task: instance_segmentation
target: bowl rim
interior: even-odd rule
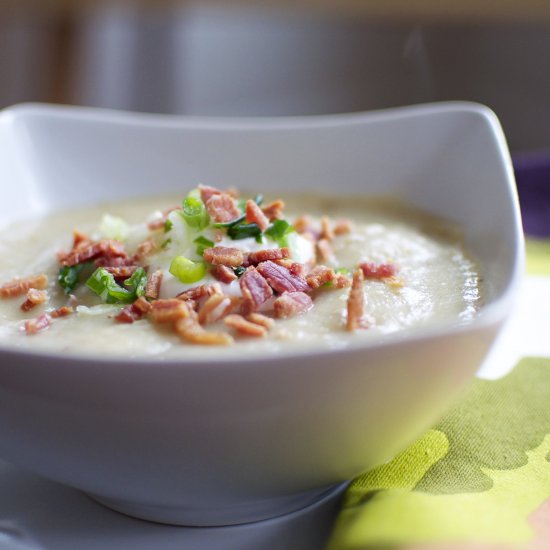
[[[260,363],[293,361],[306,357],[310,359],[374,350],[380,350],[399,345],[420,342],[489,329],[502,323],[510,311],[524,271],[524,243],[518,197],[512,162],[504,133],[497,117],[491,109],[481,104],[467,101],[447,101],[367,111],[346,113],[273,117],[240,117],[194,116],[142,113],[100,108],[39,103],[21,103],[0,110],[0,128],[11,123],[15,118],[30,116],[49,117],[75,120],[86,123],[118,124],[148,127],[211,130],[215,131],[300,129],[309,128],[327,128],[452,113],[468,113],[476,115],[483,119],[490,129],[497,146],[498,157],[504,169],[514,212],[515,251],[510,276],[501,295],[484,304],[469,321],[444,320],[435,324],[406,329],[371,339],[354,339],[343,336],[344,346],[335,348],[323,343],[314,350],[304,346],[279,350],[274,354],[255,353],[241,357],[233,356],[218,358],[196,356],[188,360],[184,358],[147,356],[130,358],[118,355],[82,354],[73,352],[33,349],[24,349],[0,343],[0,357],[10,357],[56,360],[60,365],[77,361],[81,364],[131,366],[177,367],[210,364],[226,366],[232,364],[256,366]]]

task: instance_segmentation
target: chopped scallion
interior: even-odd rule
[[[64,266],[60,268],[57,279],[59,284],[64,290],[65,294],[70,294],[75,288],[80,281],[80,275],[84,268],[90,265],[87,261],[86,263],[77,264],[73,266]]]
[[[199,198],[191,197],[187,197],[183,202],[183,206],[182,215],[188,225],[199,230],[204,229],[209,223],[209,217],[204,204]]]
[[[173,227],[173,221],[168,218],[167,218],[164,224],[164,232],[166,233],[170,231]]]
[[[244,273],[246,270],[247,269],[241,266],[239,266],[233,268],[234,273],[240,278]]]
[[[247,224],[235,225],[228,228],[227,232],[228,236],[234,240],[238,240],[247,238],[252,237],[256,237],[261,235],[261,231],[259,227],[256,223]]]
[[[105,303],[131,303],[144,294],[147,281],[147,276],[143,268],[139,267],[130,278],[124,281],[124,285],[129,288],[124,288],[117,283],[113,275],[103,268],[97,268],[92,275],[86,282],[87,287],[98,295]]]
[[[196,247],[196,251],[199,256],[203,256],[204,252],[205,249],[213,247],[215,243],[212,241],[201,235],[192,241],[197,245]]]
[[[294,227],[285,220],[275,220],[273,224],[265,231],[265,235],[269,237],[277,243],[280,247],[284,247],[288,246],[287,236],[291,233],[295,231]]]
[[[172,261],[169,270],[169,272],[181,282],[189,284],[200,281],[206,273],[206,265],[203,261],[195,262],[183,256],[176,256]]]

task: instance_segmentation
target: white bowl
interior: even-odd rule
[[[6,344],[0,350],[0,456],[48,477],[81,489],[109,506],[135,516],[163,522],[192,525],[222,525],[257,520],[298,509],[365,469],[387,460],[435,422],[477,370],[509,310],[521,269],[522,243],[518,205],[509,155],[498,121],[488,109],[474,104],[448,103],[361,114],[281,119],[196,119],[123,113],[80,108],[27,105],[14,107],[0,114],[0,177],[3,198],[0,209],[3,224],[31,213],[128,197],[181,190],[185,181],[262,190],[316,190],[344,194],[396,193],[414,205],[463,225],[467,246],[479,260],[486,284],[486,304],[471,323],[448,322],[369,343],[354,343],[341,350],[316,349],[307,354],[287,352],[276,357],[208,360],[202,362],[104,359],[15,350]]]

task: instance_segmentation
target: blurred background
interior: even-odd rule
[[[27,101],[64,103],[151,112],[202,115],[284,115],[330,113],[375,109],[433,101],[462,99],[482,102],[495,110],[502,122],[513,152],[550,148],[550,0],[463,0],[454,2],[437,0],[274,0],[218,2],[162,1],[121,2],[4,0],[0,5],[0,107]]]

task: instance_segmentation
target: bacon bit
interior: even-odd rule
[[[316,289],[325,284],[329,282],[333,282],[336,276],[336,275],[333,269],[323,265],[318,265],[307,275],[306,280],[308,284],[312,289]]]
[[[51,319],[50,315],[46,314],[42,314],[36,318],[25,321],[24,327],[26,332],[28,335],[35,334],[48,328],[51,323]]]
[[[271,318],[256,312],[254,312],[247,315],[246,319],[251,322],[264,327],[268,329],[272,328],[274,324],[274,320]]]
[[[321,218],[321,230],[320,237],[321,239],[325,239],[329,241],[333,240],[334,236],[334,232],[331,226],[331,221],[329,217],[325,216]]]
[[[174,328],[178,335],[183,339],[195,344],[210,345],[229,345],[234,342],[233,338],[228,334],[224,332],[214,332],[206,331],[193,317],[181,318],[175,323]]]
[[[155,219],[151,221],[147,224],[148,229],[152,231],[156,231],[162,229],[164,229],[165,225],[170,213],[177,210],[182,210],[181,206],[176,206],[163,211],[161,217]]]
[[[211,284],[204,284],[194,287],[182,292],[176,296],[176,299],[187,301],[193,300],[197,301],[204,297],[222,293],[221,286],[217,283],[213,283]]]
[[[104,269],[113,275],[115,279],[126,279],[132,276],[138,267],[139,266],[134,265],[130,266],[106,266]]]
[[[263,337],[267,333],[267,329],[263,326],[247,320],[239,314],[232,314],[227,316],[224,320],[224,324],[229,327],[244,335],[256,337]]]
[[[223,223],[231,221],[240,216],[240,210],[239,210],[235,200],[232,196],[226,193],[219,194],[213,195],[206,201],[206,209],[211,218],[214,223]]]
[[[146,258],[154,253],[159,249],[156,243],[152,238],[148,238],[140,243],[137,248],[136,252],[134,253],[133,258],[137,263],[142,264],[146,259]]]
[[[59,318],[67,316],[71,314],[75,311],[73,307],[69,306],[63,306],[56,309],[48,314],[53,318]]]
[[[145,297],[152,300],[155,300],[159,298],[160,290],[163,278],[163,273],[161,270],[157,270],[149,277],[146,285],[145,292]]]
[[[198,187],[200,193],[201,199],[205,204],[212,196],[216,195],[220,195],[224,192],[223,191],[214,187],[202,185],[203,184],[199,184]]]
[[[138,298],[135,302],[123,308],[115,318],[116,321],[124,323],[132,323],[142,318],[146,314],[150,312],[152,308],[151,304],[142,296]]]
[[[30,288],[27,292],[26,299],[21,305],[20,307],[22,311],[29,311],[38,305],[42,304],[48,300],[48,295],[47,291],[43,290],[38,290],[34,288]]]
[[[73,232],[73,244],[72,249],[76,248],[84,244],[88,244],[92,242],[91,241],[88,236],[76,229]]]
[[[276,318],[288,318],[305,312],[309,310],[313,307],[313,302],[308,294],[299,291],[297,292],[287,292],[283,294],[274,301],[274,310]]]
[[[307,274],[309,269],[307,265],[305,264],[298,263],[288,259],[284,259],[280,260],[274,260],[275,263],[289,270],[290,273],[296,276],[301,278],[305,278]]]
[[[147,300],[145,297],[141,296],[132,304],[133,308],[142,313],[143,314],[149,313],[152,308],[152,306]]]
[[[114,318],[117,322],[130,324],[137,320],[141,318],[142,315],[133,309],[132,305],[125,306]]]
[[[213,265],[223,265],[233,267],[237,267],[243,264],[244,260],[244,255],[242,250],[237,248],[217,246],[218,247],[208,248],[204,250],[203,257],[207,262]]]
[[[247,265],[257,265],[262,262],[269,261],[274,261],[288,259],[290,256],[290,252],[288,248],[284,247],[283,248],[269,249],[261,250],[253,252],[248,253],[247,260]]]
[[[26,293],[31,288],[40,290],[44,290],[47,286],[48,282],[48,278],[44,273],[37,276],[33,276],[22,279],[16,279],[0,286],[0,298],[10,298],[20,296]]]
[[[232,302],[230,298],[222,294],[214,294],[208,298],[198,312],[198,319],[200,324],[208,324],[213,323],[221,319],[224,315],[226,311],[232,307]]]
[[[79,245],[70,252],[61,260],[61,264],[65,266],[73,266],[80,263],[100,258],[106,258],[108,259],[118,257],[126,258],[127,256],[122,243],[112,240],[104,239],[94,243],[85,244],[84,246]]]
[[[334,259],[334,253],[331,246],[329,241],[326,239],[320,239],[316,244],[316,249],[318,260],[322,262],[332,262]]]
[[[348,331],[353,331],[357,329],[363,329],[368,328],[369,325],[365,317],[365,302],[363,285],[364,281],[363,271],[361,269],[357,269],[354,273],[352,283],[347,302],[347,322],[346,327]]]
[[[234,271],[230,268],[224,265],[218,265],[212,268],[211,273],[217,280],[223,283],[229,284],[230,283],[238,278]]]
[[[270,220],[268,221],[273,221],[278,219],[282,219],[284,217],[284,213],[285,203],[281,200],[275,200],[262,208],[263,214]]]
[[[351,278],[341,273],[336,273],[333,282],[334,286],[339,289],[344,288],[351,286],[352,280]]]
[[[250,312],[258,310],[262,304],[266,302],[273,294],[273,290],[262,275],[253,267],[249,267],[245,273],[241,277],[239,282],[244,301],[245,309]]]
[[[348,234],[352,231],[353,227],[353,225],[351,221],[347,219],[341,219],[343,220],[338,220],[335,224],[333,228],[334,234],[339,236],[340,235]]]
[[[396,276],[397,271],[395,264],[389,263],[383,263],[377,264],[373,262],[364,262],[359,264],[359,267],[362,271],[365,278],[372,279],[383,279]]]
[[[217,243],[221,242],[223,240],[224,234],[222,230],[220,229],[216,229],[214,233],[214,241]]]
[[[292,274],[288,269],[271,261],[267,261],[259,264],[257,268],[258,272],[263,276],[274,290],[279,293],[301,291],[308,291],[310,288],[306,281],[302,278]]]
[[[248,223],[256,223],[263,233],[270,225],[268,217],[264,213],[257,203],[250,199],[246,201],[245,212],[246,215],[245,220]]]
[[[301,234],[312,231],[312,218],[308,215],[303,215],[294,220],[293,226],[297,233]]]
[[[151,305],[152,306],[150,312],[153,323],[173,323],[182,318],[189,317],[190,313],[189,309],[183,301],[176,299],[155,300]]]

